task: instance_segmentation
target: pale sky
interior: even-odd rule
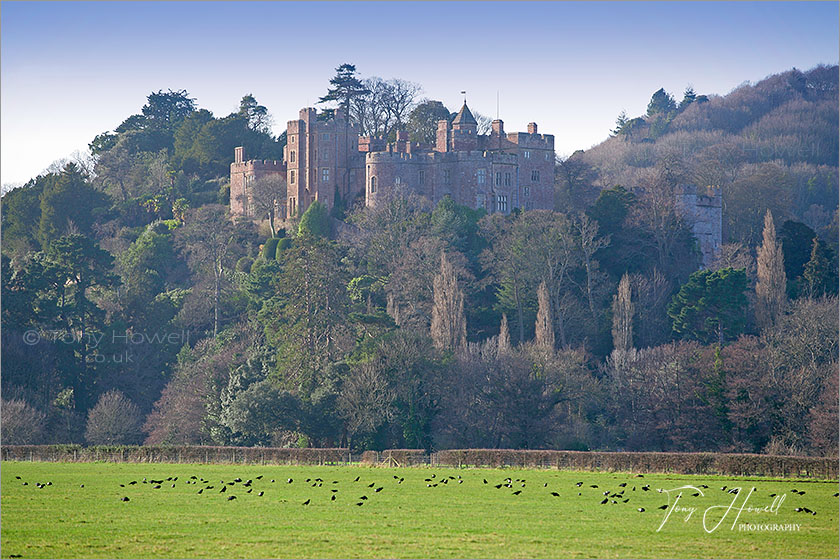
[[[354,63],[362,77],[400,78],[422,84],[425,97],[441,100],[453,111],[461,105],[461,91],[466,89],[470,108],[495,118],[497,90],[500,98],[500,115],[507,131],[523,131],[530,120],[539,123],[540,132],[554,134],[557,153],[566,155],[604,141],[622,109],[631,117],[643,114],[652,93],[662,86],[679,100],[690,83],[699,94],[726,94],[740,84],[796,67],[804,71],[820,63],[838,64],[838,2],[153,2],[3,2],[0,6],[0,179],[4,186],[25,183],[58,159],[84,149],[96,134],[116,128],[128,115],[138,113],[151,91],[186,89],[199,105],[220,117],[235,111],[243,94],[252,93],[273,115],[277,135],[303,106],[312,106],[325,92],[338,64]]]

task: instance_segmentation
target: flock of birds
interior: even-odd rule
[[[554,499],[565,496],[595,497],[600,505],[638,503],[637,496],[652,490],[650,484],[644,484],[640,481],[627,481],[619,483],[615,488],[602,488],[597,484],[586,484],[581,479],[570,488],[549,488],[549,483],[536,484],[537,490]],[[313,489],[321,488],[326,484],[328,488],[329,502],[337,502],[340,495],[351,495],[350,502],[360,507],[368,503],[371,497],[385,491],[387,483],[394,487],[403,484],[406,478],[397,475],[388,483],[362,481],[360,474],[350,484],[351,488],[347,489],[347,482],[342,486],[338,480],[326,481],[319,477],[310,477],[296,483],[293,478],[280,479],[279,485],[304,484]],[[266,495],[272,485],[279,484],[275,479],[265,480],[262,474],[251,479],[235,478],[216,482],[193,475],[182,480],[181,484],[197,487],[196,494],[225,494],[227,501],[238,500],[237,495],[251,495],[260,498]],[[482,486],[500,491],[509,489],[512,496],[520,496],[527,489],[531,490],[526,479],[506,477],[496,484],[482,477]],[[140,487],[145,485],[152,490],[159,490],[165,487],[174,488],[179,484],[177,475],[164,478],[145,478],[119,484],[119,488]],[[422,479],[427,489],[464,484],[465,479],[461,476],[431,474]],[[803,505],[792,509],[796,512],[817,515],[816,511]],[[730,494],[739,494],[740,487],[730,488],[723,486],[720,491]],[[307,507],[322,496],[309,497],[300,504]],[[45,488],[54,484],[50,481],[33,483],[36,488]],[[804,496],[806,491],[793,488],[791,494]],[[686,492],[687,496],[696,497],[701,496],[699,492]],[[123,494],[119,499],[124,502],[130,502],[131,498]],[[667,510],[670,505],[666,503],[655,509]],[[22,480],[20,476],[16,476],[23,486],[28,486],[29,482]],[[636,512],[645,513],[645,507],[637,507]],[[709,485],[701,484],[699,488],[708,490]],[[778,494],[770,493],[769,498],[775,498]],[[634,478],[644,478],[643,474],[637,474]],[[659,494],[663,493],[663,489],[655,489]],[[835,493],[833,497],[839,497],[840,493]],[[758,491],[754,486],[752,492]]]
[[[578,481],[570,489],[549,488],[549,483],[537,484],[537,490],[554,499],[565,496],[595,497],[600,505],[617,504],[627,504],[642,493],[652,491],[650,484],[628,481],[619,483],[616,488],[603,489],[597,484],[585,485],[584,481]],[[360,474],[350,484],[351,488],[347,489],[337,480],[326,481],[319,477],[305,479],[296,483],[293,478],[280,479],[279,485],[304,484],[313,489],[321,488],[326,484],[328,488],[329,502],[338,502],[338,496],[347,494],[351,496],[350,502],[361,508],[371,499],[367,494],[375,495],[385,491],[387,483],[395,487],[405,483],[405,478],[397,475],[388,483],[362,481]],[[272,485],[279,484],[275,479],[265,480],[263,474],[250,479],[236,478],[215,482],[193,475],[182,480],[182,484],[197,487],[196,495],[225,494],[228,502],[238,499],[237,494],[264,497]],[[526,479],[507,477],[495,484],[482,477],[482,486],[499,491],[511,489],[510,496],[520,496],[529,487]],[[144,478],[119,484],[120,488],[148,486],[151,490],[159,490],[165,487],[176,488],[179,480],[178,475],[164,478]],[[438,476],[435,472],[423,479],[425,487],[431,489],[448,486],[460,486],[466,481],[461,475]],[[740,494],[741,488],[722,486],[720,491],[730,494]],[[816,515],[816,511],[804,506],[795,507],[792,511]],[[54,484],[50,481],[34,483],[36,488],[45,488]],[[794,488],[790,490],[791,494],[803,496],[807,493]],[[314,502],[311,496],[300,504],[307,507]],[[671,505],[667,503],[655,508],[666,511]],[[131,502],[129,496],[123,495],[119,499],[124,502]],[[16,478],[25,486],[30,484],[17,475]],[[699,492],[686,492],[692,497],[701,496]],[[643,507],[636,507],[641,514],[647,510]],[[702,484],[699,489],[709,489],[708,485]],[[775,498],[778,494],[770,493],[769,498]],[[644,478],[643,474],[637,474],[634,478]],[[659,494],[663,493],[663,489],[655,489]],[[840,493],[835,493],[833,497],[839,497]],[[757,488],[753,487],[751,492],[756,492]],[[257,490],[256,485],[263,489]]]

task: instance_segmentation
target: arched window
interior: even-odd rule
[[[371,177],[370,180],[370,193],[375,193],[376,191],[376,177]]]

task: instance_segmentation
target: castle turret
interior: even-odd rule
[[[460,110],[452,122],[451,149],[455,151],[469,151],[477,149],[477,122],[465,102]]]

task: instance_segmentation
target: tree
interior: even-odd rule
[[[510,334],[508,324],[507,315],[503,313],[500,325],[500,330],[498,338],[498,353],[501,354],[509,353],[511,351]]]
[[[786,301],[786,279],[783,258],[782,247],[777,243],[775,229],[771,212],[768,210],[765,216],[763,235],[763,241],[757,252],[756,315],[759,326],[764,327],[771,326],[783,311]]]
[[[801,280],[803,294],[810,298],[816,298],[826,295],[836,295],[838,290],[837,283],[837,268],[833,253],[830,248],[816,237],[813,240],[810,260],[805,265]]]
[[[622,277],[618,287],[618,291],[616,295],[613,299],[613,320],[612,333],[614,349],[623,352],[629,352],[633,347],[633,325],[634,307],[631,297],[630,277],[625,273]]]
[[[535,342],[538,347],[549,352],[553,352],[555,340],[553,323],[551,315],[551,305],[547,287],[545,281],[540,283],[537,291],[538,301],[538,308],[535,331]]]
[[[621,134],[623,129],[627,123],[628,120],[625,109],[624,111],[623,109],[616,119],[616,127],[610,132],[614,136]]]
[[[249,93],[244,96],[241,101],[238,114],[246,119],[248,123],[248,127],[252,130],[259,132],[266,133],[270,132],[271,124],[271,118],[266,107],[257,103],[253,95]]]
[[[678,108],[681,113],[684,110],[692,103],[696,101],[697,97],[696,93],[692,86],[688,85],[685,89],[683,99],[680,103]]]
[[[647,114],[649,117],[659,114],[667,115],[676,109],[676,104],[672,96],[665,92],[664,88],[659,88],[652,96],[647,108]]]
[[[309,236],[317,238],[328,238],[330,231],[329,213],[325,205],[316,199],[307,209],[301,218],[298,228],[298,236]]]
[[[95,406],[89,411],[85,434],[86,441],[93,445],[112,445],[139,444],[142,436],[141,427],[142,417],[137,406],[121,392],[111,390],[102,395]]]
[[[356,76],[356,69],[355,65],[346,63],[339,66],[336,70],[336,74],[330,81],[331,87],[326,94],[319,99],[319,103],[336,102],[344,113],[346,121],[350,120],[350,106],[353,99],[358,96],[363,95],[369,92],[362,83]]]
[[[108,197],[90,187],[77,165],[70,163],[58,174],[50,175],[40,196],[40,217],[38,235],[42,248],[46,251],[53,239],[74,231],[88,235],[92,234],[92,228],[98,217],[102,215],[109,205]]]
[[[271,237],[276,237],[275,221],[278,208],[286,198],[287,186],[285,177],[281,174],[274,173],[257,178],[248,187],[245,196],[250,198],[249,202],[255,216],[263,218],[268,218],[269,225],[271,233]]]
[[[744,269],[725,268],[717,271],[703,270],[695,272],[681,288],[668,307],[668,314],[673,322],[673,332],[706,343],[717,342],[722,345],[725,340],[736,338],[744,328],[746,320],[745,312],[747,304],[745,293],[746,287],[746,274]]]
[[[177,241],[186,256],[193,271],[200,275],[207,275],[212,279],[213,293],[213,338],[219,335],[221,292],[226,268],[232,268],[230,261],[232,255],[231,248],[235,239],[235,230],[228,216],[228,209],[220,205],[206,205],[188,212],[186,225],[178,231]]]
[[[447,258],[445,252],[441,251],[441,264],[440,273],[434,277],[434,304],[432,308],[431,333],[433,344],[439,350],[455,350],[462,346],[466,343],[466,321],[464,313],[464,295],[458,285],[457,279],[452,265]]]
[[[300,427],[302,414],[300,400],[289,391],[278,389],[270,380],[263,380],[252,384],[236,396],[224,413],[226,424],[237,437],[237,442],[241,445],[256,445],[263,446],[272,445],[278,432],[285,430],[292,431]]]
[[[174,91],[170,89],[166,92],[160,91],[151,93],[147,98],[147,102],[141,110],[143,116],[154,126],[159,126],[171,130],[195,110],[195,99],[190,97],[186,90]]]
[[[787,219],[778,230],[778,239],[781,244],[789,294],[803,272],[813,246],[813,240],[817,235],[814,230],[803,223]]]
[[[450,120],[450,111],[439,101],[427,99],[416,105],[409,115],[408,119],[407,128],[411,142],[419,142],[428,145],[434,145],[436,141],[437,126],[439,120]]]
[[[46,415],[30,405],[26,401],[18,399],[0,400],[0,429],[2,433],[0,437],[5,445],[33,445],[41,443],[45,426]]]

